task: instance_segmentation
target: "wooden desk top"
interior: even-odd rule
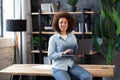
[[[11,75],[26,75],[41,76],[52,76],[52,71],[51,70],[52,66],[51,65],[47,65],[43,64],[45,65],[39,64],[14,64],[0,71],[0,74]],[[113,73],[114,65],[78,65],[81,66],[90,72],[93,76],[98,77],[100,77],[107,76],[105,77],[109,76],[113,76]]]

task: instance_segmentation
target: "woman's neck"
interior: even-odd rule
[[[67,33],[66,32],[62,32],[59,34],[63,35],[67,35]]]

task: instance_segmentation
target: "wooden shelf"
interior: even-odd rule
[[[40,51],[38,50],[32,50],[31,53],[40,53]]]
[[[40,53],[40,51],[38,50],[32,50],[31,53]],[[44,54],[47,54],[48,52],[44,50],[42,50],[43,55]]]
[[[42,31],[41,34],[55,34],[55,32],[52,32]]]
[[[92,34],[92,32],[83,32],[86,34]]]
[[[55,34],[55,32],[52,32],[42,31],[41,34]],[[82,34],[82,32],[71,32],[74,34]],[[32,32],[32,34],[40,34],[40,32],[36,31],[37,32]],[[92,32],[84,32],[84,34],[92,34]]]
[[[83,11],[78,11],[76,12],[69,12],[67,13],[74,14],[84,14],[82,13],[89,14],[94,14],[98,12],[93,11],[89,11],[81,12]],[[62,12],[43,12],[40,14],[45,15],[50,15],[51,14],[52,15],[57,14]],[[39,12],[32,12],[32,15],[39,15]]]
[[[49,51],[42,50],[42,53],[47,54],[48,52]]]

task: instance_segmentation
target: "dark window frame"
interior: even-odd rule
[[[3,5],[2,0],[0,0],[0,37],[3,37]]]

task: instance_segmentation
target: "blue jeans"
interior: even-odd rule
[[[90,73],[81,67],[77,65],[73,65],[73,66],[71,69],[69,66],[68,71],[56,69],[54,68],[52,69],[53,75],[53,77],[57,80],[92,80],[93,77],[92,76]]]

